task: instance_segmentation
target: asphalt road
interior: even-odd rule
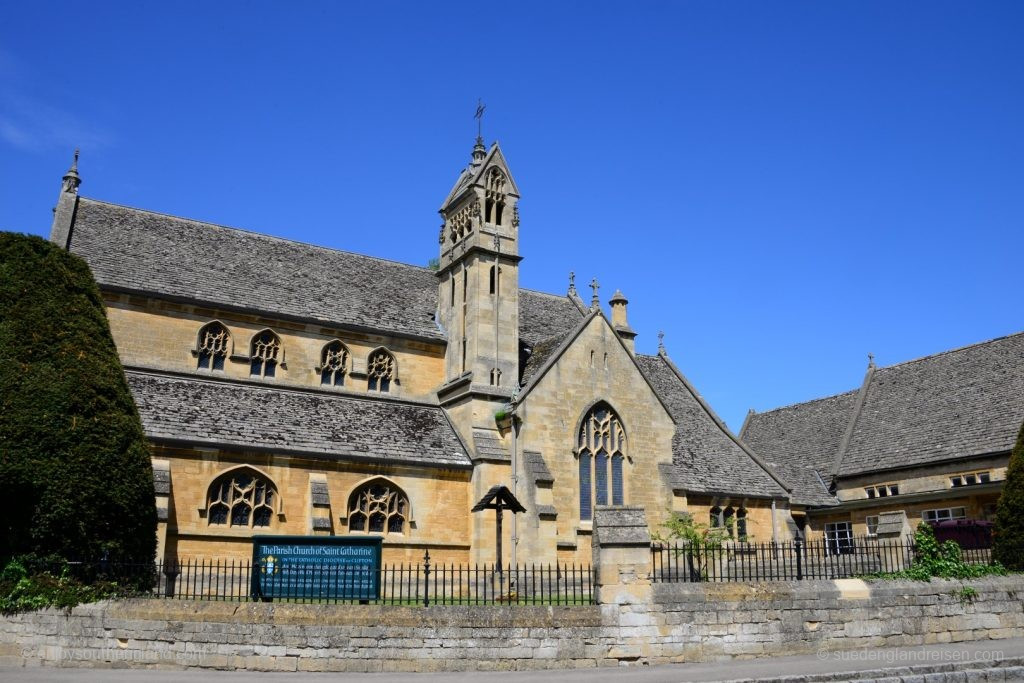
[[[342,681],[349,683],[436,683],[443,681],[482,681],[486,683],[509,683],[555,681],[574,683],[668,683],[728,681],[748,681],[772,677],[886,669],[945,663],[972,663],[971,668],[982,668],[995,659],[1024,657],[1024,638],[902,648],[872,649],[838,652],[822,651],[812,655],[707,663],[697,663],[648,667],[640,666],[562,671],[426,673],[422,674],[284,673],[268,673],[197,670],[108,669],[80,668],[0,668],[0,681],[35,683],[124,683],[138,681],[144,683],[194,683],[215,681],[219,683],[258,683]]]

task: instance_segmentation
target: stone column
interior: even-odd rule
[[[598,603],[620,605],[642,603],[649,604],[651,600],[651,580],[652,566],[651,539],[643,507],[612,507],[598,506],[594,510],[592,544],[592,562],[596,577],[596,594]]]

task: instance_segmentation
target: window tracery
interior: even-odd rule
[[[495,167],[490,170],[487,177],[485,193],[486,222],[498,225],[502,225],[503,215],[506,202],[505,187],[506,179],[501,170]]]
[[[349,351],[340,340],[335,340],[324,346],[321,356],[320,372],[322,385],[343,386],[349,363]]]
[[[593,505],[624,505],[623,463],[626,453],[626,437],[620,419],[607,404],[601,403],[594,407],[582,421],[578,438],[580,489],[580,519],[584,521],[592,519]]]
[[[250,352],[250,376],[274,377],[276,373],[276,368],[279,362],[279,357],[281,346],[280,341],[276,334],[270,330],[264,330],[253,337]]]
[[[274,507],[277,503],[277,489],[270,481],[250,469],[232,470],[214,481],[209,490],[207,502],[207,516],[209,525],[228,525],[234,527],[267,527],[271,525]]]
[[[455,243],[463,238],[473,230],[473,222],[474,218],[479,219],[481,214],[481,207],[479,201],[476,201],[471,204],[468,204],[448,218],[447,223],[451,242]]]
[[[348,524],[350,532],[381,533],[405,533],[409,512],[408,498],[399,488],[387,481],[379,480],[368,483],[356,490],[350,498],[348,509]]]
[[[389,352],[383,349],[380,349],[373,352],[369,357],[367,366],[368,388],[371,391],[389,392],[391,383],[394,378],[395,370],[395,359]]]
[[[225,326],[217,321],[206,324],[200,331],[198,336],[196,354],[198,359],[197,368],[223,372],[225,361],[229,353],[230,341],[230,334]]]

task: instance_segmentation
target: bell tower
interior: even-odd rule
[[[448,336],[445,383],[468,384],[478,391],[488,386],[497,396],[508,395],[518,384],[519,371],[518,306],[518,203],[519,193],[499,146],[495,142],[488,150],[477,136],[469,164],[460,174],[453,188],[439,210],[442,220],[439,238],[439,304],[440,320]]]

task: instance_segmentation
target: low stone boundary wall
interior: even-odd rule
[[[417,607],[206,602],[153,599],[109,602],[0,618],[0,663],[9,665],[197,667],[252,670],[377,671],[498,670],[614,666],[626,663],[666,663],[1024,636],[1024,575],[959,582],[936,580],[929,583],[836,581],[747,584],[652,584],[639,580],[602,588],[603,605],[588,607]]]

